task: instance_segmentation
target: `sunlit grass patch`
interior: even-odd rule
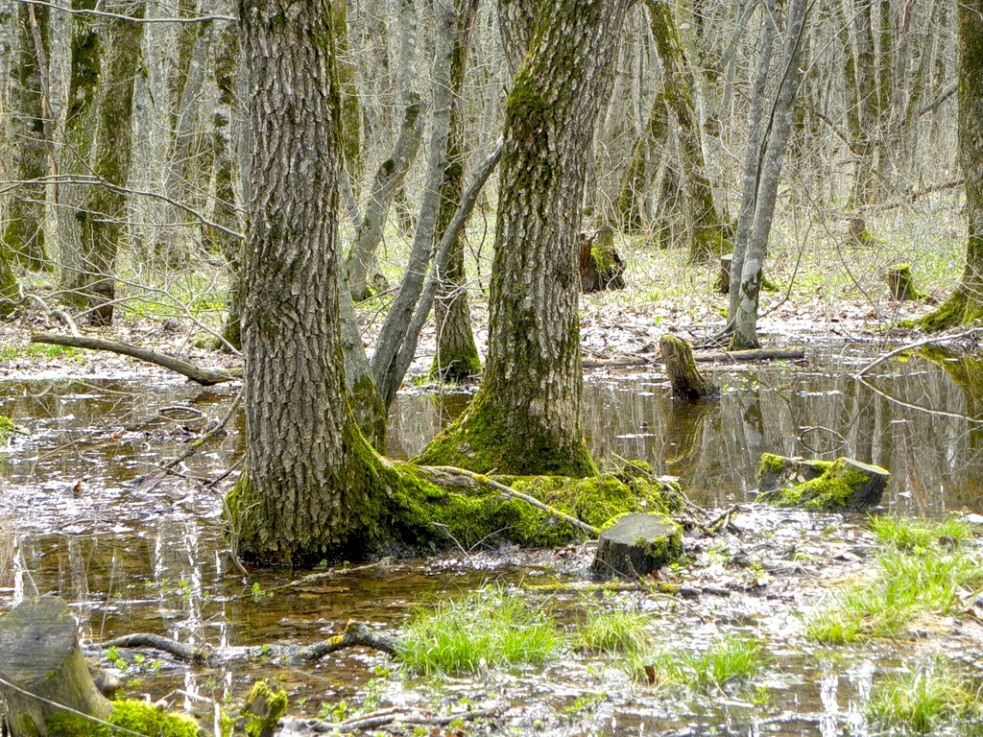
[[[983,586],[983,565],[977,552],[967,545],[972,536],[972,528],[956,520],[937,522],[899,520],[895,518],[881,518],[873,521],[875,533],[882,542],[890,546],[878,556],[879,571],[872,581],[850,587],[834,595],[830,603],[805,621],[806,634],[813,640],[830,644],[841,644],[883,637],[898,637],[926,614],[947,615],[958,610],[963,594]]]
[[[949,518],[942,522],[937,522],[928,520],[910,519],[891,515],[870,518],[870,525],[879,542],[897,548],[907,550],[925,549],[934,546],[952,547],[963,544],[972,538],[973,530],[970,524],[956,517]]]
[[[7,361],[15,359],[38,358],[42,359],[71,358],[80,361],[84,352],[79,349],[71,347],[51,344],[33,343],[20,347],[8,345],[0,347],[0,361]]]
[[[584,621],[578,628],[572,642],[576,649],[584,652],[609,655],[629,655],[641,653],[647,649],[650,638],[648,630],[649,618],[640,612],[633,612],[622,609],[612,610],[595,607],[588,610]]]
[[[966,679],[948,671],[948,665],[938,662],[932,667],[892,676],[875,686],[866,708],[868,718],[879,725],[900,728],[903,734],[932,732],[944,724],[980,718],[980,692],[972,688]]]
[[[477,590],[464,598],[441,602],[431,609],[421,609],[414,613],[405,628],[402,648],[398,656],[412,671],[425,675],[444,673],[475,673],[485,668],[524,664],[539,664],[564,644],[552,616],[541,606],[535,606],[522,596],[512,595],[495,586]]]
[[[665,649],[656,654],[644,668],[649,684],[657,686],[674,686],[704,691],[721,688],[728,684],[753,678],[767,662],[763,642],[747,636],[732,635],[713,644],[703,652]]]

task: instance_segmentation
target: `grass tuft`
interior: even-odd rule
[[[716,642],[703,653],[669,650],[660,651],[645,669],[650,683],[657,686],[677,686],[703,691],[723,688],[727,684],[751,679],[766,663],[763,643],[756,639],[735,635]]]
[[[943,724],[980,716],[979,700],[980,692],[972,690],[966,680],[957,675],[944,671],[946,664],[940,664],[937,668],[923,669],[891,677],[875,688],[866,709],[868,718],[881,726],[897,726],[921,734],[933,732]]]
[[[586,619],[575,635],[573,641],[574,647],[583,652],[610,655],[633,655],[642,653],[647,649],[650,637],[647,628],[649,620],[643,613],[620,610],[607,610],[599,608],[593,608],[587,611]]]
[[[949,615],[961,607],[961,594],[983,586],[983,568],[978,553],[965,544],[972,538],[972,528],[956,520],[935,522],[881,518],[874,521],[875,534],[888,547],[878,555],[879,570],[873,580],[846,589],[834,595],[830,605],[824,607],[805,622],[806,635],[815,641],[831,644],[843,644],[883,637],[894,638],[904,633],[918,617],[928,614]]]
[[[522,597],[508,594],[499,587],[485,587],[463,598],[439,603],[432,609],[421,609],[415,612],[406,626],[399,658],[414,672],[425,675],[467,673],[476,673],[486,668],[525,664],[540,664],[563,643],[552,616],[540,607],[534,607]]]

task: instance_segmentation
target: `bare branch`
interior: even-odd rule
[[[138,24],[167,23],[187,24],[205,22],[229,22],[234,23],[238,22],[238,18],[232,16],[216,15],[208,15],[184,18],[179,17],[139,18],[110,12],[91,9],[77,9],[65,7],[57,4],[40,0],[14,0],[20,3],[40,7],[44,7],[79,16],[90,16],[122,20]]]

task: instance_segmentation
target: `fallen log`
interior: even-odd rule
[[[242,379],[242,371],[211,370],[204,369],[172,356],[117,341],[87,336],[74,336],[45,333],[33,333],[30,339],[31,343],[41,343],[93,350],[106,351],[128,356],[172,370],[203,386],[207,386]]]
[[[697,363],[737,363],[772,360],[785,360],[796,361],[805,359],[805,350],[801,348],[791,348],[789,349],[753,349],[738,351],[694,351],[694,358]],[[598,368],[625,368],[650,365],[661,361],[661,356],[654,355],[648,356],[635,356],[612,359],[582,359],[582,366],[587,369]]]

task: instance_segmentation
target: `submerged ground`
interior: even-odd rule
[[[722,298],[712,296],[713,268],[689,267],[665,252],[635,257],[630,292],[584,297],[581,325],[587,360],[585,422],[591,448],[603,465],[634,457],[679,480],[689,499],[713,519],[730,510],[729,523],[716,535],[687,534],[685,563],[646,583],[607,591],[586,589],[592,542],[546,551],[522,551],[491,544],[426,560],[388,561],[321,572],[238,570],[227,559],[220,501],[235,479],[242,452],[242,418],[234,413],[224,433],[162,479],[151,474],[226,415],[240,387],[199,388],[160,370],[106,354],[27,346],[28,331],[59,328],[54,319],[33,306],[0,327],[0,410],[24,429],[0,454],[0,613],[32,591],[59,593],[75,607],[86,643],[125,678],[127,692],[207,711],[199,696],[221,704],[242,698],[255,678],[277,678],[291,695],[292,733],[310,734],[305,718],[344,723],[367,713],[423,714],[427,718],[450,711],[488,711],[485,717],[456,725],[375,726],[404,733],[740,735],[808,736],[905,734],[907,727],[879,725],[868,713],[871,695],[896,674],[953,671],[977,679],[983,659],[977,588],[957,591],[957,602],[945,615],[921,613],[901,632],[844,645],[819,644],[808,636],[812,617],[835,606],[837,588],[875,579],[883,550],[867,517],[772,510],[755,504],[757,462],[762,452],[829,458],[844,455],[887,467],[893,474],[879,515],[938,520],[954,514],[977,530],[983,513],[983,399],[939,364],[910,353],[882,363],[859,382],[858,371],[891,347],[925,337],[886,329],[927,307],[889,302],[876,275],[891,255],[910,256],[939,294],[958,269],[957,241],[928,256],[903,243],[892,255],[866,250],[838,259],[835,244],[803,261],[792,237],[776,254],[772,274],[783,290],[766,298],[763,337],[772,346],[806,345],[804,361],[707,367],[724,392],[719,402],[693,405],[673,402],[656,356],[659,335],[669,330],[700,343],[719,326]],[[309,644],[339,632],[351,618],[397,634],[414,611],[493,584],[550,612],[562,635],[576,636],[590,611],[641,613],[645,622],[645,654],[586,653],[567,643],[540,665],[481,669],[474,676],[418,677],[374,651],[346,650],[310,668],[259,663],[214,669],[190,668],[160,655],[98,650],[98,642],[141,630],[214,647],[270,643]],[[411,378],[390,417],[390,455],[409,457],[465,406],[471,392]],[[646,669],[667,651],[682,660],[728,640],[760,644],[760,666],[750,678],[692,689],[649,676]],[[134,314],[115,330],[122,339],[173,351],[210,366],[236,361],[201,347],[201,332],[184,321]],[[980,722],[967,720],[932,733],[979,734]],[[414,376],[428,367],[433,335],[425,339]],[[364,313],[371,342],[371,310]]]

